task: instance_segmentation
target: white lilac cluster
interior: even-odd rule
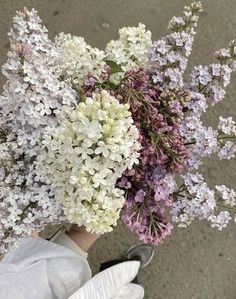
[[[186,6],[183,13],[183,18],[177,17],[173,17],[169,24],[169,29],[173,32],[160,40],[154,42],[149,55],[149,59],[151,66],[153,74],[153,80],[162,86],[165,85],[172,89],[183,86],[183,74],[186,68],[187,64],[187,59],[186,57],[190,55],[194,38],[195,32],[195,28],[197,25],[198,19],[198,15],[202,10],[202,5],[198,2],[194,2],[190,7]]]
[[[92,47],[85,42],[84,38],[61,33],[55,39],[58,52],[54,60],[57,67],[58,74],[67,82],[75,86],[78,85],[82,85],[88,75],[94,76],[96,80],[101,80],[106,66],[106,60],[110,60],[120,65],[124,72],[131,69],[142,66],[146,66],[148,63],[148,52],[152,45],[151,32],[146,30],[144,25],[140,23],[138,27],[125,27],[119,30],[119,40],[111,40],[107,45],[105,51],[102,51]],[[114,81],[119,81],[123,73],[122,72],[112,75],[110,79]]]
[[[103,90],[98,94],[94,94],[93,98],[86,98],[85,102],[80,102],[75,110],[67,109],[66,113],[67,117],[63,118],[59,127],[55,128],[48,128],[44,137],[43,142],[45,149],[44,153],[38,158],[38,167],[39,179],[49,184],[53,187],[56,197],[63,206],[68,220],[86,226],[87,230],[98,233],[104,233],[112,230],[112,226],[115,226],[118,219],[120,211],[124,203],[123,191],[115,187],[116,181],[126,169],[131,169],[133,165],[138,163],[140,145],[138,142],[138,130],[133,124],[133,120],[129,111],[129,104],[120,104],[117,99],[110,95],[107,91]]]
[[[201,174],[197,174],[188,173],[182,176],[183,180],[183,187],[177,192],[175,194],[177,200],[173,204],[171,212],[173,221],[178,223],[178,227],[185,227],[190,224],[195,218],[200,219],[204,219],[210,222],[212,227],[216,227],[220,230],[226,226],[232,218],[232,214],[227,210],[235,206],[236,196],[234,189],[230,189],[223,185],[215,186],[216,192],[208,187]]]
[[[55,39],[58,52],[57,56],[55,60],[55,64],[57,67],[59,75],[67,82],[74,85],[82,85],[88,75],[94,76],[97,80],[101,79],[106,64],[104,60],[105,58],[105,52],[96,48],[92,47],[86,43],[83,37],[77,36],[73,36],[69,34],[60,33]]]
[[[0,236],[3,241],[0,250],[1,254],[9,244],[14,243],[15,238],[31,234],[33,230],[42,230],[47,223],[55,223],[63,221],[63,214],[59,202],[55,200],[50,186],[39,181],[35,180],[35,169],[33,163],[40,151],[40,139],[46,126],[57,126],[57,113],[64,107],[73,107],[76,102],[76,93],[64,82],[59,81],[54,72],[54,68],[51,63],[56,52],[52,43],[48,38],[46,29],[42,26],[35,10],[29,11],[25,10],[15,17],[13,27],[10,33],[11,50],[8,54],[8,61],[3,67],[3,73],[8,80],[3,88],[3,93],[0,99],[0,188],[1,192],[0,207]]]
[[[131,69],[143,66],[144,68],[148,63],[148,53],[152,45],[151,32],[146,30],[145,25],[140,23],[138,27],[125,27],[119,30],[119,40],[112,40],[108,43],[106,47],[106,51],[107,59],[114,61],[122,67],[123,71],[127,71]]]

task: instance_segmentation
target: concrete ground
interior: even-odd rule
[[[151,265],[140,273],[140,280],[146,290],[146,299],[236,299],[236,225],[232,224],[222,232],[213,231],[204,223],[195,223],[187,229],[176,229],[163,245],[156,247],[155,257]],[[168,21],[173,15],[180,15],[183,6],[192,2],[185,0],[93,0],[0,0],[0,64],[4,63],[9,45],[6,34],[11,24],[15,11],[21,9],[25,6],[37,8],[52,37],[61,31],[84,36],[88,43],[103,49],[109,40],[118,36],[118,29],[123,26],[130,25],[136,25],[140,22],[144,23],[153,33],[153,40],[165,34]],[[236,0],[203,0],[205,10],[200,20],[193,52],[190,61],[190,67],[195,64],[205,64],[212,61],[212,52],[226,45],[231,39],[236,38]],[[138,241],[127,229],[121,225],[116,228],[114,232],[101,238],[91,251],[89,258],[94,272],[97,272],[99,262],[118,257],[128,247]],[[218,161],[210,160],[202,171],[211,185],[223,183],[235,188],[236,171],[236,160],[224,163]],[[224,103],[220,104],[209,112],[206,121],[214,124],[219,113],[225,116],[229,114],[236,117],[236,78],[234,74],[231,86],[228,90],[228,95]],[[1,85],[3,81],[1,77]]]

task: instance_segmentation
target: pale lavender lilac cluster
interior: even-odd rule
[[[63,106],[75,106],[76,94],[74,90],[64,82],[59,80],[54,74],[53,57],[56,52],[52,43],[48,38],[46,29],[42,26],[35,10],[29,11],[25,10],[14,18],[14,25],[9,34],[11,46],[11,50],[8,54],[8,61],[3,67],[3,73],[7,79],[2,96],[0,98],[0,137],[1,141],[0,148],[0,237],[3,241],[0,247],[0,253],[4,252],[6,247],[14,243],[17,238],[29,235],[36,230],[42,230],[47,224],[64,222],[63,212],[59,203],[54,197],[54,192],[50,186],[40,181],[37,177],[34,162],[41,150],[38,142],[42,136],[46,126],[56,126],[58,122],[56,116]]]
[[[196,34],[195,29],[199,18],[198,14],[202,11],[202,5],[198,2],[194,2],[190,7],[186,6],[183,12],[183,17],[173,17],[169,24],[169,28],[171,31],[171,33],[165,37],[153,42],[153,45],[149,53],[149,61],[152,69],[153,75],[153,81],[159,85],[164,88],[167,86],[171,88],[176,88],[183,87],[184,83],[183,78],[183,74],[187,66],[187,58],[191,53],[194,36]]]
[[[188,146],[189,157],[188,162],[188,170],[187,174],[182,176],[183,180],[183,185],[174,192],[174,200],[171,212],[173,221],[179,222],[179,226],[184,227],[192,222],[194,218],[203,219],[210,221],[212,227],[216,227],[220,230],[227,225],[230,220],[235,218],[235,192],[223,185],[214,187],[216,190],[211,190],[200,174],[194,172],[194,169],[198,169],[203,163],[203,158],[209,157],[213,154],[217,154],[220,159],[230,159],[235,157],[236,149],[235,136],[235,123],[231,117],[225,118],[221,116],[217,128],[208,127],[204,126],[201,117],[206,111],[209,105],[214,105],[222,100],[225,95],[225,88],[230,82],[231,73],[235,70],[236,48],[236,42],[232,41],[227,48],[222,49],[214,53],[219,63],[213,63],[208,66],[196,66],[191,73],[189,82],[187,86],[191,89],[192,96],[191,100],[188,104],[189,111],[182,123],[181,134],[185,139]]]

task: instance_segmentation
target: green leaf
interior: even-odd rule
[[[121,66],[115,62],[111,60],[105,60],[105,63],[109,66],[111,70],[111,74],[120,73],[118,72],[123,72],[123,70]]]
[[[115,90],[117,87],[118,86],[114,83],[110,81],[108,81],[107,84],[111,89]]]

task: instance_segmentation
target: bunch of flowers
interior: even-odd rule
[[[230,75],[236,68],[236,42],[232,41],[229,46],[214,53],[217,61],[207,66],[195,66],[186,82],[183,77],[191,51],[199,16],[202,10],[201,3],[196,2],[184,8],[183,17],[174,17],[169,24],[170,34],[152,43],[150,32],[143,26],[121,28],[119,39],[110,41],[104,51],[89,46],[82,37],[61,33],[51,42],[35,10],[18,13],[10,33],[11,49],[8,61],[3,67],[3,73],[7,79],[0,101],[0,250],[3,254],[16,240],[29,235],[35,230],[43,230],[46,224],[71,223],[85,225],[88,231],[99,233],[111,231],[121,214],[124,223],[145,242],[159,244],[170,234],[174,221],[181,227],[187,227],[195,218],[208,220],[212,226],[221,230],[231,219],[235,219],[236,206],[236,192],[224,185],[218,185],[213,189],[209,188],[203,177],[197,171],[206,158],[214,154],[221,159],[234,158],[236,151],[236,122],[230,117],[220,117],[217,128],[206,127],[201,119],[209,105],[214,105],[224,99],[226,86],[230,83]]]

